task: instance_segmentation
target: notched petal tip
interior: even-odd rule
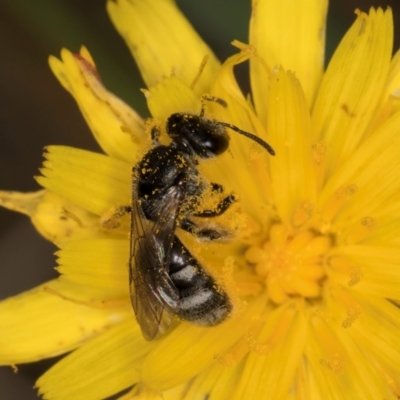
[[[116,118],[120,120],[121,124],[121,131],[129,134],[132,140],[135,144],[139,144],[145,140],[144,133],[144,123],[141,117],[125,103],[106,89],[101,80],[101,78],[94,63],[84,57],[88,50],[84,50],[81,54],[75,53],[74,56],[82,74],[90,88],[96,96],[110,108]]]
[[[68,242],[62,245],[62,249],[56,253],[58,266],[57,269],[62,275],[58,281],[50,287],[60,294],[90,304],[98,305],[100,307],[110,307],[110,305],[123,301],[129,305],[129,281],[126,255],[129,254],[129,241],[127,238],[121,239],[114,239],[110,237],[102,239],[91,239]],[[79,291],[79,287],[84,288]]]
[[[94,65],[95,63],[91,55],[86,47],[82,45],[80,49],[79,54],[91,64]]]
[[[49,60],[50,67],[57,78],[64,87],[76,100],[93,134],[105,152],[114,157],[133,163],[138,157],[138,149],[147,139],[142,118],[124,102],[106,89],[102,82],[92,57],[86,48],[82,47],[79,53],[72,53],[66,49],[61,50],[61,60],[51,56]]]
[[[124,162],[108,156],[87,151],[63,146],[48,146],[46,156],[42,172],[43,176],[39,176],[37,180],[40,185],[56,193],[93,214],[101,216],[113,207],[118,207],[130,204],[131,198],[131,165]]]

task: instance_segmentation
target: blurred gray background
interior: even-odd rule
[[[42,149],[48,144],[61,144],[94,150],[99,150],[73,100],[55,79],[48,67],[47,60],[49,53],[58,56],[62,46],[77,52],[82,44],[86,45],[95,59],[101,76],[107,87],[146,117],[148,113],[140,89],[144,86],[129,52],[109,21],[103,0],[65,0],[61,1],[41,0],[0,0],[0,190],[32,191],[39,189],[33,178],[42,162]],[[54,246],[40,237],[24,216],[0,209],[0,300],[28,289],[56,276],[54,269]],[[213,0],[191,1],[177,0],[178,5],[221,60],[235,52],[230,43],[234,38],[246,42],[250,7],[249,0]],[[394,50],[398,49],[400,44],[400,0],[374,0],[332,0],[330,5],[327,35],[327,59],[331,55],[339,40],[354,20],[354,11],[357,7],[366,12],[372,6],[391,6],[394,13],[396,34]],[[48,360],[20,367],[17,375],[8,367],[0,367],[0,400],[26,400],[37,399],[36,391],[32,388],[35,381],[55,360]],[[247,87],[245,69],[240,69],[243,88]]]

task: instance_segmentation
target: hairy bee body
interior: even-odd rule
[[[180,297],[175,314],[180,318],[198,325],[207,326],[211,326],[216,325],[227,318],[232,309],[232,304],[226,292],[219,288],[215,280],[210,274],[205,271],[203,266],[196,260],[176,237],[173,244],[169,274],[173,283],[178,290]]]
[[[166,124],[166,132],[172,140],[168,146],[158,144],[158,130],[152,130],[154,146],[133,169],[133,185],[131,215],[130,283],[132,304],[144,337],[148,340],[157,339],[166,332],[174,316],[197,325],[212,326],[223,322],[232,312],[232,303],[226,291],[182,243],[176,235],[177,228],[181,228],[202,239],[217,240],[222,236],[220,229],[199,226],[192,221],[192,217],[215,217],[225,212],[235,200],[235,196],[231,194],[224,196],[215,209],[196,211],[202,194],[208,186],[219,194],[223,193],[223,187],[215,183],[208,183],[201,175],[197,168],[199,160],[215,157],[228,149],[229,137],[225,128],[229,128],[254,140],[273,154],[273,151],[268,144],[256,136],[231,125],[204,117],[204,100],[212,100],[226,107],[224,100],[211,97],[204,97],[200,115],[178,113],[170,115]]]

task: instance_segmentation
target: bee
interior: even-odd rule
[[[271,155],[275,154],[271,146],[258,137],[233,125],[211,119],[205,118],[205,101],[213,101],[226,108],[226,102],[222,99],[210,96],[203,96],[200,114],[175,113],[169,116],[166,123],[166,132],[172,140],[168,146],[158,143],[159,128],[153,128],[151,133],[154,145],[133,169],[133,189],[131,211],[131,236],[129,268],[131,301],[145,340],[153,340],[159,338],[166,332],[174,317],[202,326],[214,326],[224,321],[232,311],[233,306],[227,293],[180,241],[176,234],[178,227],[204,240],[218,240],[224,235],[218,228],[198,227],[190,217],[213,217],[223,214],[236,199],[233,194],[226,195],[214,209],[196,212],[202,194],[209,184],[212,190],[223,194],[223,187],[216,183],[207,183],[197,168],[200,159],[208,159],[219,155],[228,149],[229,143],[228,128],[253,140],[266,149]]]

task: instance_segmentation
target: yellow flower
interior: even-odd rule
[[[50,57],[50,67],[63,86],[74,96],[85,118],[106,155],[60,146],[47,147],[42,175],[36,179],[47,190],[30,194],[1,192],[1,205],[28,214],[41,234],[59,246],[59,279],[0,303],[0,361],[4,366],[28,362],[74,350],[48,371],[36,382],[40,393],[47,399],[101,399],[135,385],[123,398],[162,399],[397,399],[400,394],[400,274],[399,206],[400,172],[398,165],[400,114],[400,53],[391,58],[393,31],[391,10],[371,9],[368,14],[357,10],[356,20],[341,42],[325,72],[323,64],[326,0],[279,1],[253,0],[249,45],[234,42],[239,51],[221,65],[170,0],[111,0],[106,4],[112,20],[132,51],[148,88],[144,92],[153,119],[146,124],[137,114],[102,85],[90,55],[84,47],[78,56],[63,49],[60,60]],[[233,124],[270,142],[277,155],[272,157],[252,141],[230,130],[230,151],[199,165],[200,172],[240,198],[226,213],[212,221],[232,231],[232,239],[225,242],[199,243],[192,235],[179,231],[179,238],[228,291],[234,304],[233,316],[219,326],[206,328],[179,321],[162,339],[145,342],[132,310],[128,290],[129,218],[124,215],[115,229],[106,228],[114,209],[131,203],[131,169],[151,147],[150,126],[163,127],[168,116],[176,112],[200,113],[202,95],[206,93],[225,99],[229,107],[207,104],[206,116]],[[234,78],[233,67],[250,60],[251,98],[243,95]]]

